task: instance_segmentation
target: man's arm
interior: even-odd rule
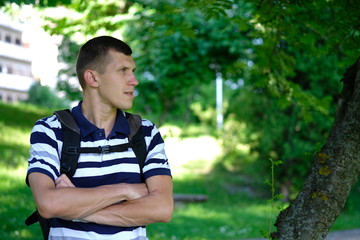
[[[56,184],[60,185],[61,181],[56,183],[48,176],[44,174],[35,172],[29,174],[28,178],[38,210],[41,216],[45,218],[60,218],[70,220],[81,219],[104,208],[123,200],[130,200],[143,197],[148,194],[148,190],[145,184],[120,184],[106,185],[94,188],[56,187]]]
[[[140,226],[158,222],[167,222],[171,220],[173,209],[173,190],[172,177],[165,175],[160,175],[149,178],[146,182],[149,192],[149,194],[141,198],[126,201],[120,204],[112,205],[96,212],[84,218],[83,220],[100,224],[119,226],[125,227],[128,226]]]

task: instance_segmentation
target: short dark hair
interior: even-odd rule
[[[114,50],[118,52],[122,53],[128,56],[131,56],[132,50],[129,45],[122,41],[116,38],[109,36],[101,36],[92,39],[86,42],[80,49],[77,60],[76,66],[76,70],[80,85],[83,89],[85,88],[84,73],[87,69],[91,69],[103,73],[107,64],[109,60],[108,54],[109,50]]]

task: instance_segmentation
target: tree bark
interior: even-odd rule
[[[278,231],[271,234],[272,239],[287,240],[317,240],[324,239],[333,224],[342,211],[352,187],[356,182],[359,176],[360,170],[360,61],[360,57],[345,73],[343,79],[343,88],[340,98],[335,120],[328,138],[326,142],[319,152],[315,155],[313,166],[309,175],[306,180],[302,189],[294,201],[283,211],[278,215],[275,225]]]

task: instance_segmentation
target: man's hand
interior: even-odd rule
[[[61,176],[57,178],[55,182],[55,186],[56,188],[71,187],[75,188],[75,187],[68,177],[64,174],[61,175]]]
[[[173,209],[173,188],[171,176],[165,175],[157,175],[147,179],[146,182],[149,192],[146,196],[127,201],[120,204],[115,204],[100,210],[81,219],[91,222],[108,225],[125,227],[132,226],[141,226],[159,222],[167,222],[171,220]],[[126,184],[129,185],[142,185],[140,184]]]
[[[138,184],[121,184],[127,187],[127,199],[125,200],[132,200],[144,197],[148,195],[149,193],[149,191],[147,186],[145,183],[142,183]]]

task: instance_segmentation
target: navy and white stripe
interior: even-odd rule
[[[141,183],[139,166],[133,150],[130,147],[127,151],[99,154],[80,154],[78,167],[72,179],[73,184],[77,187],[94,187],[102,185],[121,183]],[[60,158],[63,140],[60,122],[55,115],[38,120],[33,129],[30,140],[31,145],[28,172],[28,175],[33,172],[39,172],[47,175],[54,180],[60,175]],[[129,228],[108,226],[95,224],[54,219],[52,222],[52,226],[49,239],[81,240],[86,239],[146,239],[146,231],[145,227],[137,227]],[[73,115],[80,129],[81,135],[81,147],[94,147],[110,145],[110,146],[127,143],[130,130],[129,125],[122,111],[119,110],[113,130],[106,139],[104,130],[98,128],[89,122],[83,115],[81,111],[81,101],[78,106],[72,109]],[[142,124],[148,153],[143,170],[145,179],[158,175],[171,175],[169,164],[164,149],[164,142],[158,130],[154,124],[147,120],[143,119]]]

